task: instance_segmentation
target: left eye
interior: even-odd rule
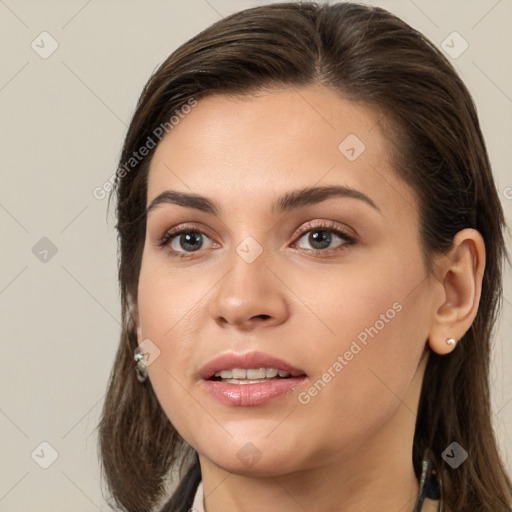
[[[302,234],[299,240],[306,239],[308,244],[310,244],[313,248],[301,247],[300,248],[312,251],[328,252],[324,249],[331,249],[330,244],[337,239],[341,242],[334,248],[344,245],[354,243],[354,239],[339,229],[337,228],[317,227],[313,229],[310,229]]]

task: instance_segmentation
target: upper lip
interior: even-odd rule
[[[288,372],[292,377],[305,376],[305,372],[295,367],[276,357],[260,352],[251,352],[243,354],[229,353],[220,355],[207,362],[200,370],[199,375],[201,378],[207,380],[214,376],[216,372],[235,368],[244,369],[267,368],[272,368]]]

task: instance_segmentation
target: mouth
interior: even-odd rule
[[[283,395],[288,396],[308,378],[305,372],[282,360],[269,355],[257,352],[244,354],[235,354],[231,353],[222,355],[209,362],[201,369],[199,374],[204,388],[210,397],[226,405],[245,406],[263,405]]]
[[[255,384],[269,381],[273,379],[285,379],[292,378],[292,375],[286,371],[274,368],[256,368],[252,369],[234,368],[235,369],[222,370],[217,372],[209,380],[219,381],[231,384]]]

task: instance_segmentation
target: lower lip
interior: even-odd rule
[[[284,379],[273,379],[261,383],[247,384],[231,384],[220,381],[206,380],[202,381],[208,393],[216,400],[224,404],[234,406],[249,406],[264,405],[283,395],[289,395],[299,386],[303,383],[306,377],[293,377]]]

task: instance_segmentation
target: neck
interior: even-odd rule
[[[412,511],[418,494],[418,484],[411,464],[390,465],[393,461],[359,460],[331,466],[325,466],[298,473],[284,475],[254,478],[217,471],[205,472],[203,482],[207,512],[255,512],[263,510],[280,510],[280,512],[290,512],[314,510],[324,512],[365,512],[369,510],[392,511]]]
[[[230,473],[200,455],[201,471],[207,512],[256,512],[262,510],[278,510],[282,512],[291,512],[315,510],[321,512],[366,512],[371,509],[383,512],[412,512],[418,496],[419,487],[412,463],[412,450],[416,413],[424,370],[428,358],[424,356],[409,390],[393,416],[375,436],[356,448],[348,449],[334,458],[331,454],[319,455],[316,466],[279,475],[255,476]]]

